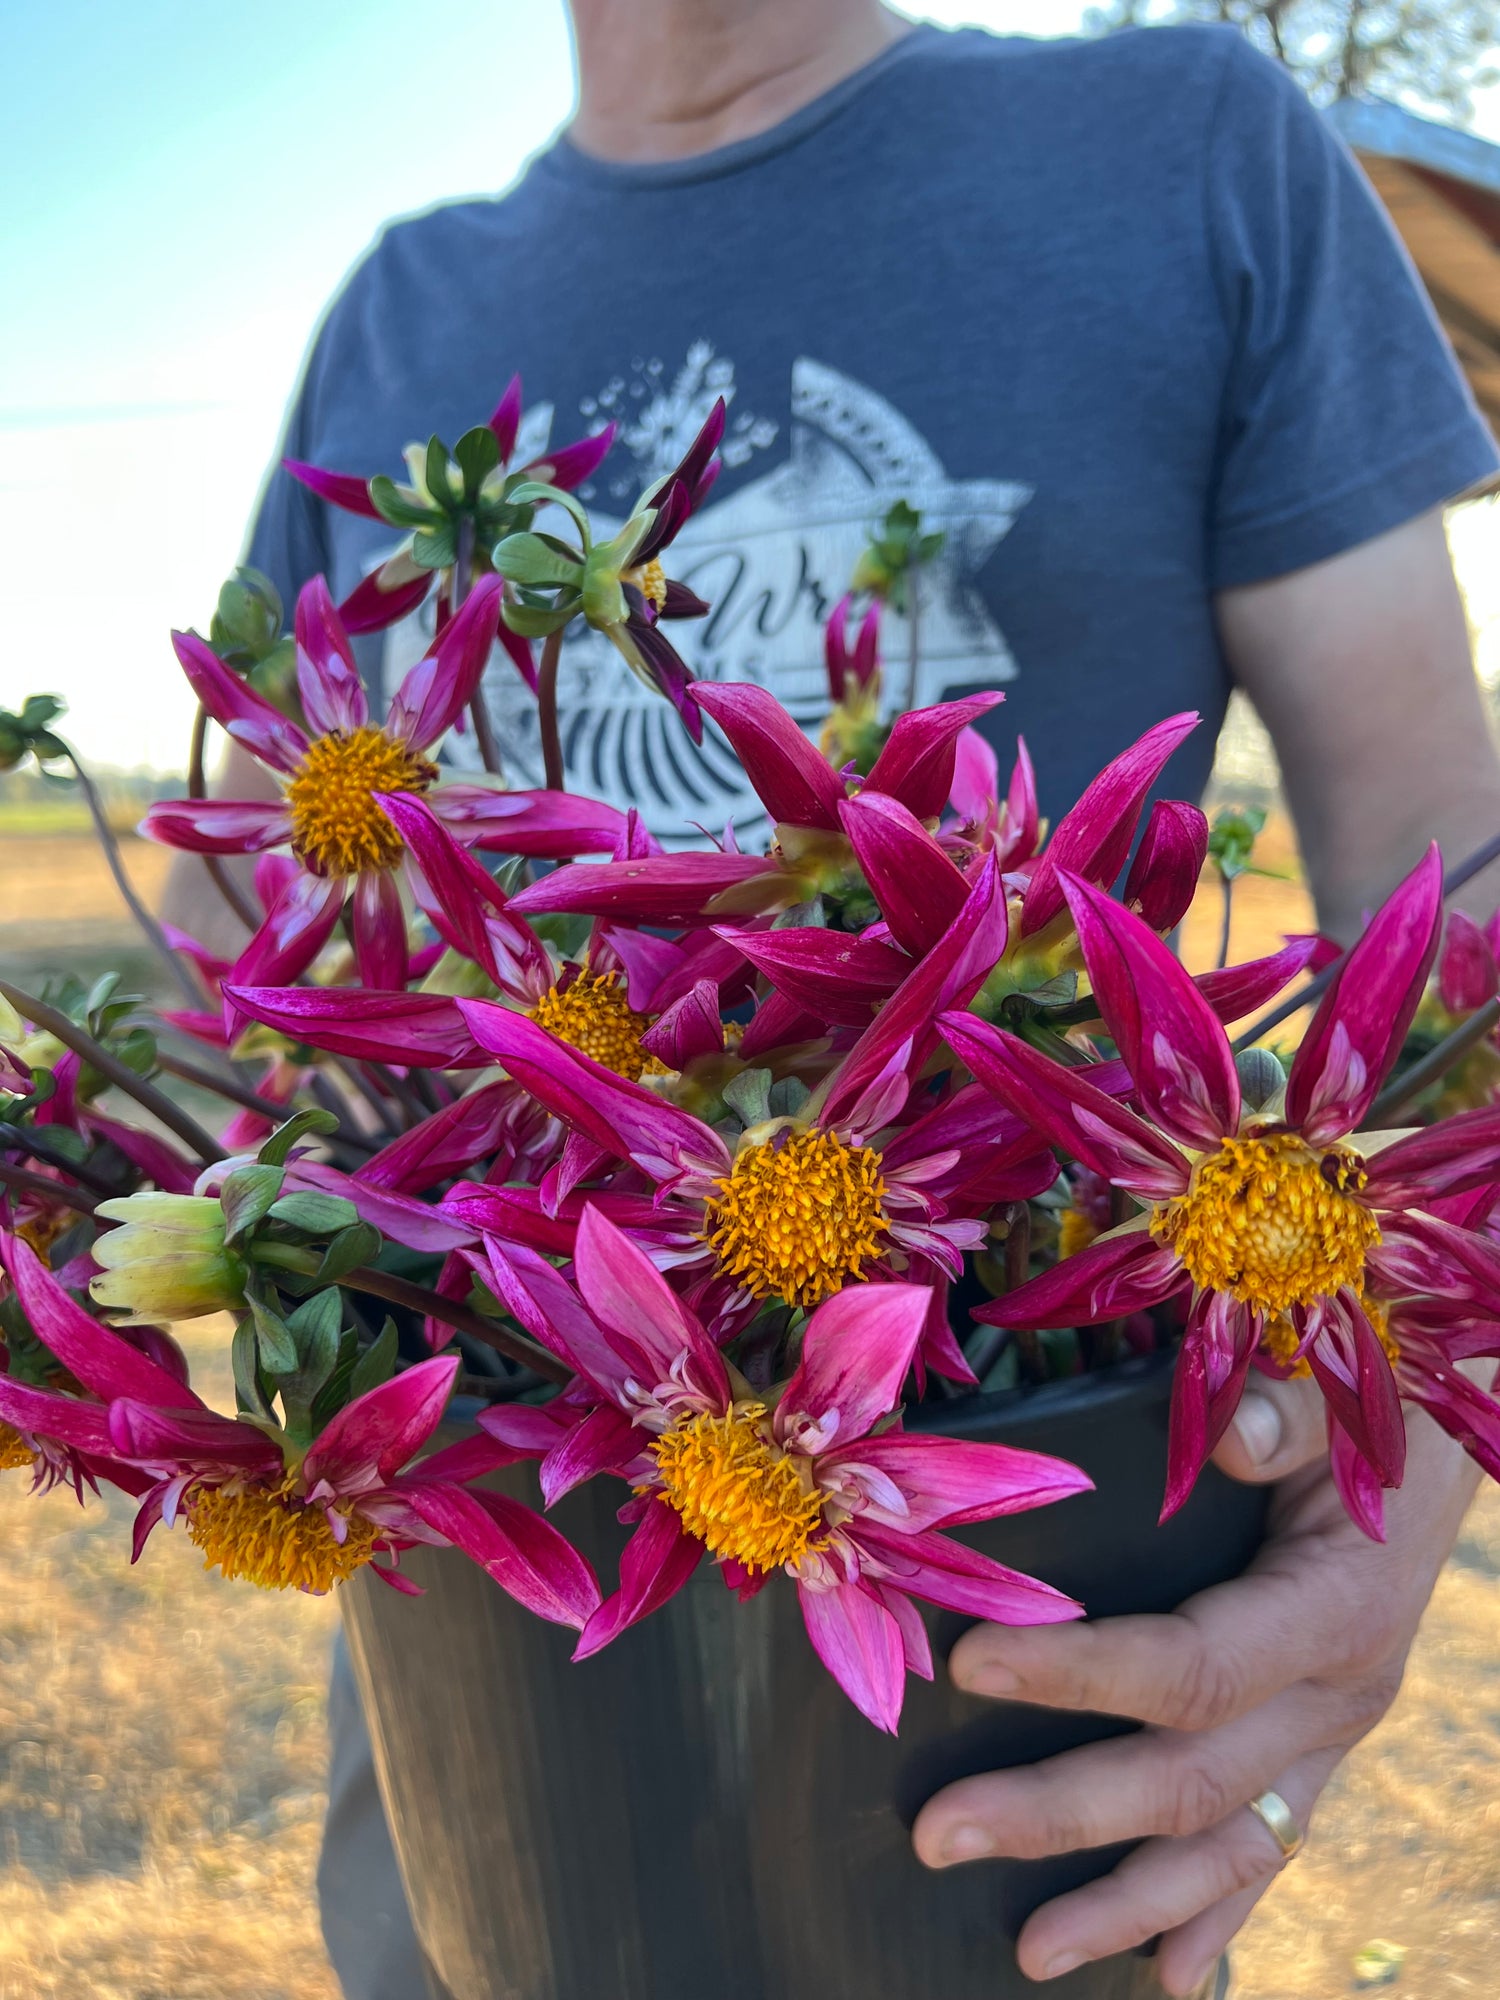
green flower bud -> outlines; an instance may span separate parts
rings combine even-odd
[[[93,1300],[125,1324],[157,1325],[245,1307],[245,1263],[225,1242],[225,1216],[216,1198],[147,1192],[100,1203],[98,1216],[121,1225],[100,1235],[93,1248],[94,1261],[103,1268],[89,1286]]]

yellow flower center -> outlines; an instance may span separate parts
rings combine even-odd
[[[1093,1220],[1079,1208],[1071,1206],[1062,1213],[1060,1221],[1058,1255],[1063,1261],[1089,1247],[1099,1234],[1099,1229]]]
[[[17,1430],[7,1423],[0,1422],[0,1471],[14,1469],[34,1470],[36,1464],[36,1456]]]
[[[888,1221],[881,1204],[886,1191],[877,1150],[847,1145],[831,1132],[813,1130],[748,1146],[737,1155],[730,1174],[713,1183],[718,1191],[706,1200],[705,1238],[717,1253],[721,1268],[757,1297],[776,1296],[808,1309],[840,1290],[880,1254]]]
[[[1312,1371],[1309,1361],[1297,1353],[1299,1342],[1296,1330],[1288,1318],[1281,1316],[1267,1323],[1262,1333],[1261,1346],[1271,1358],[1297,1378],[1311,1377]],[[1400,1346],[1388,1329],[1387,1311],[1366,1294],[1361,1294],[1361,1304],[1393,1368],[1400,1358]]]
[[[661,561],[654,559],[625,573],[625,580],[633,585],[651,604],[658,614],[663,610],[667,595],[667,583]]]
[[[323,1509],[297,1501],[285,1480],[279,1487],[253,1487],[238,1491],[202,1489],[193,1497],[186,1521],[188,1536],[204,1553],[206,1570],[217,1567],[227,1579],[245,1579],[265,1589],[297,1589],[323,1595],[336,1583],[345,1581],[370,1560],[380,1529],[357,1515],[348,1516],[346,1540],[336,1541]]]
[[[1193,1280],[1201,1287],[1225,1293],[1271,1316],[1361,1282],[1366,1254],[1381,1238],[1376,1218],[1353,1197],[1367,1177],[1357,1155],[1342,1147],[1315,1154],[1296,1134],[1282,1132],[1228,1139],[1198,1162],[1187,1194],[1159,1206],[1150,1222],[1151,1234],[1173,1246]]]
[[[292,816],[292,850],[316,873],[329,876],[395,868],[404,849],[396,828],[380,809],[376,792],[425,792],[438,777],[438,768],[374,726],[367,725],[351,731],[335,730],[314,739],[285,792]]]
[[[822,1500],[795,1462],[779,1450],[763,1431],[764,1405],[754,1403],[737,1406],[728,1416],[703,1414],[682,1422],[655,1440],[651,1448],[660,1475],[663,1497],[678,1513],[688,1531],[703,1541],[713,1555],[736,1560],[750,1571],[770,1571],[804,1555],[822,1524]]]
[[[647,1016],[630,1010],[624,978],[615,971],[595,975],[581,974],[562,990],[554,984],[530,1012],[531,1019],[563,1041],[626,1079],[636,1081],[644,1074],[668,1075],[666,1066],[640,1048],[640,1036],[651,1025]]]

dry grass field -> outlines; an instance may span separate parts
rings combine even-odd
[[[126,1506],[79,1508],[66,1493],[34,1501],[14,1473],[0,1490],[0,2000],[337,2000],[321,1949],[312,1894],[323,1760],[322,1687],[334,1612],[325,1602],[268,1596],[203,1575],[184,1541],[159,1533],[136,1570],[127,1568]],[[1357,1991],[1354,1954],[1377,1937],[1407,1948],[1394,2000],[1492,2000],[1500,1891],[1500,1493],[1478,1503],[1442,1580],[1395,1712],[1350,1761],[1326,1798],[1313,1843],[1266,1899],[1238,1948],[1236,2000],[1338,2000]],[[94,970],[134,950],[127,923],[85,839],[0,836],[0,956],[17,968],[84,958]],[[1249,879],[1236,890],[1235,956],[1249,956],[1310,919],[1295,886]],[[229,1394],[221,1329],[203,1322],[187,1331],[196,1375],[219,1401]],[[1216,948],[1218,915],[1208,898],[1186,941],[1190,958],[1203,964]],[[1290,837],[1274,825],[1262,847],[1268,866],[1291,865]],[[149,891],[162,857],[131,842],[128,858]]]

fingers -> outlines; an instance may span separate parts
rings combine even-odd
[[[1240,1805],[1209,1831],[1184,1838],[1152,1840],[1133,1852],[1110,1874],[1044,1906],[1026,1923],[1017,1946],[1021,1970],[1031,1979],[1054,1978],[1082,1963],[1134,1948],[1161,1934],[1164,1939],[1156,1970],[1173,1978],[1167,1992],[1191,1993],[1185,1961],[1196,1949],[1210,1965],[1209,1936],[1186,1936],[1192,1921],[1220,1905],[1229,1905],[1224,1915],[1244,1915],[1285,1863],[1279,1845],[1254,1813]],[[1321,1749],[1298,1760],[1273,1782],[1304,1830],[1317,1798],[1338,1760],[1338,1752]],[[1186,1948],[1179,1947],[1170,1934],[1183,1931]]]
[[[1230,1426],[1213,1453],[1213,1461],[1232,1478],[1251,1483],[1268,1483],[1282,1479],[1327,1456],[1327,1426],[1323,1396],[1311,1379],[1280,1380],[1266,1375],[1252,1374]]]
[[[1172,1614],[1131,1616],[1047,1627],[976,1626],[960,1638],[949,1661],[956,1685],[977,1694],[1122,1716],[1173,1729],[1199,1730],[1222,1725],[1305,1677],[1330,1678],[1385,1656],[1396,1641],[1392,1626],[1405,1601],[1396,1576],[1386,1583],[1372,1569],[1359,1536],[1341,1523],[1325,1544],[1310,1537],[1291,1548],[1272,1544],[1243,1577],[1203,1593]]]
[[[919,1859],[934,1868],[988,1856],[1035,1858],[1147,1836],[1187,1837],[1207,1830],[1271,1785],[1290,1759],[1315,1749],[1353,1744],[1373,1719],[1363,1692],[1304,1683],[1224,1728],[1200,1735],[1155,1731],[1104,1741],[1032,1765],[962,1779],[936,1794],[920,1812],[911,1836]]]
[[[1161,1939],[1153,1960],[1157,1980],[1171,2000],[1201,1992],[1213,1970],[1254,1909],[1267,1885],[1259,1883],[1215,1904]]]

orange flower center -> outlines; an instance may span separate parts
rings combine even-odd
[[[399,864],[404,847],[399,833],[377,804],[376,792],[424,792],[438,779],[437,767],[372,725],[350,731],[336,730],[314,739],[287,787],[286,798],[292,815],[292,849],[314,873],[327,876],[355,874],[364,870],[391,870]]]
[[[630,1081],[638,1081],[644,1074],[667,1075],[667,1067],[640,1047],[640,1036],[651,1025],[648,1016],[630,1010],[625,982],[618,972],[608,972],[595,975],[581,974],[562,990],[554,984],[530,1011],[530,1018],[569,1045]]]
[[[635,586],[659,614],[665,605],[667,594],[667,583],[661,561],[654,559],[644,564],[625,572],[625,580]]]
[[[765,1406],[749,1402],[722,1416],[705,1413],[682,1422],[656,1439],[650,1448],[657,1465],[663,1499],[677,1511],[685,1527],[716,1556],[733,1559],[749,1570],[765,1572],[794,1561],[806,1553],[822,1523],[822,1500],[799,1465],[780,1450],[764,1429]]]
[[[320,1596],[350,1577],[371,1558],[380,1529],[356,1514],[348,1515],[345,1541],[337,1542],[322,1507],[305,1505],[290,1491],[290,1479],[275,1487],[201,1489],[192,1499],[186,1522],[189,1539],[204,1552],[206,1570],[217,1567],[226,1578],[247,1580],[264,1589],[297,1589]]]
[[[794,1136],[745,1146],[706,1203],[705,1237],[717,1253],[721,1268],[757,1297],[776,1296],[808,1310],[841,1289],[881,1254],[888,1223],[882,1204],[886,1192],[878,1150],[848,1145],[831,1132],[812,1130]]]

